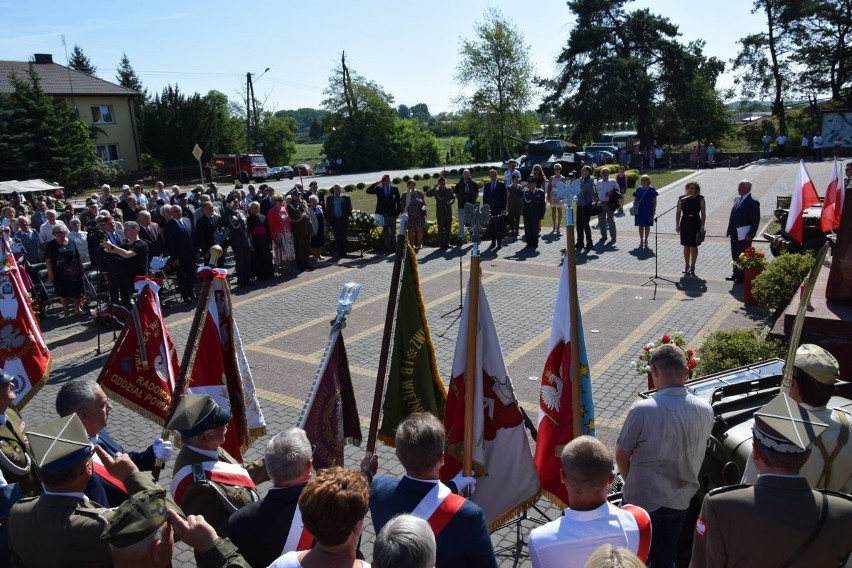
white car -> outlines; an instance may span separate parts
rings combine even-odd
[[[325,163],[324,162],[320,162],[318,163],[317,163],[314,169],[314,173],[317,175],[325,174],[329,173]]]

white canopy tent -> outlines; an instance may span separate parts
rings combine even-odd
[[[58,189],[64,189],[62,186],[51,184],[42,179],[22,180],[0,181],[0,195],[7,195],[15,192],[19,193],[48,192],[52,192]]]

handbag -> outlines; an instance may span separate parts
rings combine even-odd
[[[648,192],[644,190],[643,194],[638,203],[635,204],[630,206],[629,211],[630,215],[635,216],[638,214],[638,208],[641,203],[644,199]]]
[[[600,202],[598,201],[594,201],[590,207],[590,214],[593,215],[599,215],[603,212],[603,208]]]
[[[695,241],[696,242],[696,246],[700,245],[705,240],[706,234],[706,230],[701,230],[697,233]]]

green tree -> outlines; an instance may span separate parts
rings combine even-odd
[[[460,59],[456,72],[456,79],[462,86],[473,85],[476,89],[473,95],[459,99],[460,106],[468,116],[477,121],[485,121],[487,128],[481,125],[471,131],[479,143],[489,146],[497,146],[502,157],[506,158],[509,154],[506,142],[506,136],[522,134],[525,123],[524,112],[532,103],[534,92],[532,82],[534,73],[529,54],[529,47],[521,34],[500,11],[492,8],[485,11],[484,20],[475,24],[473,32],[473,39],[461,38]]]
[[[431,120],[431,116],[429,112],[428,106],[424,103],[418,103],[410,108],[412,118],[416,119],[423,123],[427,123]]]
[[[828,92],[834,100],[843,100],[843,89],[847,90],[846,105],[852,105],[852,89],[849,84],[852,80],[852,0],[810,0],[811,7],[802,11],[802,17],[793,24],[795,50],[793,58],[799,70],[797,83],[810,91],[817,93]]]
[[[79,45],[75,44],[72,50],[71,56],[69,60],[69,67],[76,70],[91,76],[94,76],[96,72],[96,67],[92,64],[90,60],[84,53],[82,49]]]
[[[299,129],[295,119],[288,117],[279,117],[268,111],[263,111],[260,117],[259,130],[263,153],[268,164],[289,164],[295,153],[295,132]]]
[[[411,118],[411,109],[407,105],[401,104],[397,107],[397,113],[399,118],[403,119],[407,119]]]
[[[132,66],[125,52],[123,53],[118,65],[116,76],[119,85],[137,92],[140,95],[134,99],[134,109],[137,119],[141,118],[143,107],[148,98],[148,93]]]
[[[321,140],[323,133],[323,125],[315,116],[308,130],[308,137],[309,141],[314,142]]]

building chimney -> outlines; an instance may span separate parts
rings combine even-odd
[[[36,53],[38,54],[34,54],[34,64],[53,64],[52,54],[40,54]]]

